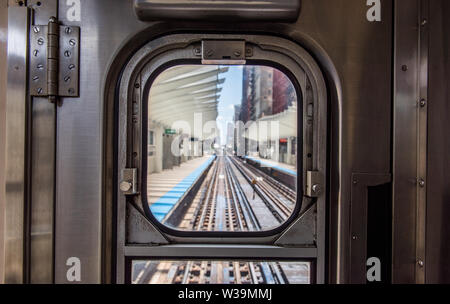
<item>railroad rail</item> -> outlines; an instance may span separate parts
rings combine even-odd
[[[179,228],[190,231],[220,231],[224,232],[261,231],[270,228],[265,226],[261,223],[263,218],[272,215],[277,224],[285,222],[291,215],[295,207],[296,197],[295,191],[240,159],[230,155],[224,155],[217,158],[211,167],[196,196],[190,207],[191,212],[186,213],[182,222],[184,226]],[[161,271],[165,273],[164,281],[170,283],[194,284],[217,283],[282,284],[289,283],[281,262],[246,262],[242,261],[226,262],[190,261],[185,263],[175,262],[161,262],[158,266],[148,270],[145,277],[152,278],[157,273]],[[254,207],[256,199],[261,202],[259,208]]]

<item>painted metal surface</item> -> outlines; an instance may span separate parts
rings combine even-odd
[[[420,104],[427,100],[428,70],[428,55],[427,24],[422,21],[427,19],[428,9],[428,2],[418,0],[413,2],[401,0],[396,2],[396,10],[403,12],[396,15],[394,74],[394,132],[393,155],[393,276],[393,283],[425,283],[425,230],[426,194],[427,112],[427,107]]]
[[[368,198],[368,188],[388,183],[390,183],[392,179],[390,174],[353,174],[352,177],[351,208],[351,215],[352,219],[351,224],[351,244],[350,249],[351,263],[349,271],[350,273],[350,279],[349,283],[356,284],[364,284],[367,282],[366,271],[366,261],[372,257],[367,255],[368,235]]]
[[[448,33],[450,26],[450,20],[448,16],[450,12],[450,2],[445,0],[429,1],[429,16],[428,20],[429,34],[429,65],[428,99],[426,103],[428,112],[427,191],[426,230],[426,283],[450,283],[450,266],[448,262],[450,254],[450,226],[448,222],[450,211],[450,138],[449,134],[450,124],[448,117],[450,110],[450,41]]]

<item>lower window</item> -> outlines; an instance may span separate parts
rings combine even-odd
[[[174,261],[136,260],[132,262],[132,274],[131,278],[133,284],[311,284],[311,262],[259,261],[245,261],[241,260],[231,261],[203,261],[199,260],[185,261]]]

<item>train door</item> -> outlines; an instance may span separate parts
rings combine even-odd
[[[308,52],[296,43],[276,36],[243,34],[236,31],[231,34],[191,33],[166,34],[149,41],[132,55],[122,72],[116,95],[116,162],[117,236],[115,270],[118,283],[325,283],[325,240],[327,101],[325,81],[317,64]],[[149,131],[157,152],[158,143],[164,145],[158,165],[149,156]]]

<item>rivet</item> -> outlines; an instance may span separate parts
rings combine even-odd
[[[425,180],[423,179],[419,179],[418,183],[421,188],[424,188],[426,184]]]

